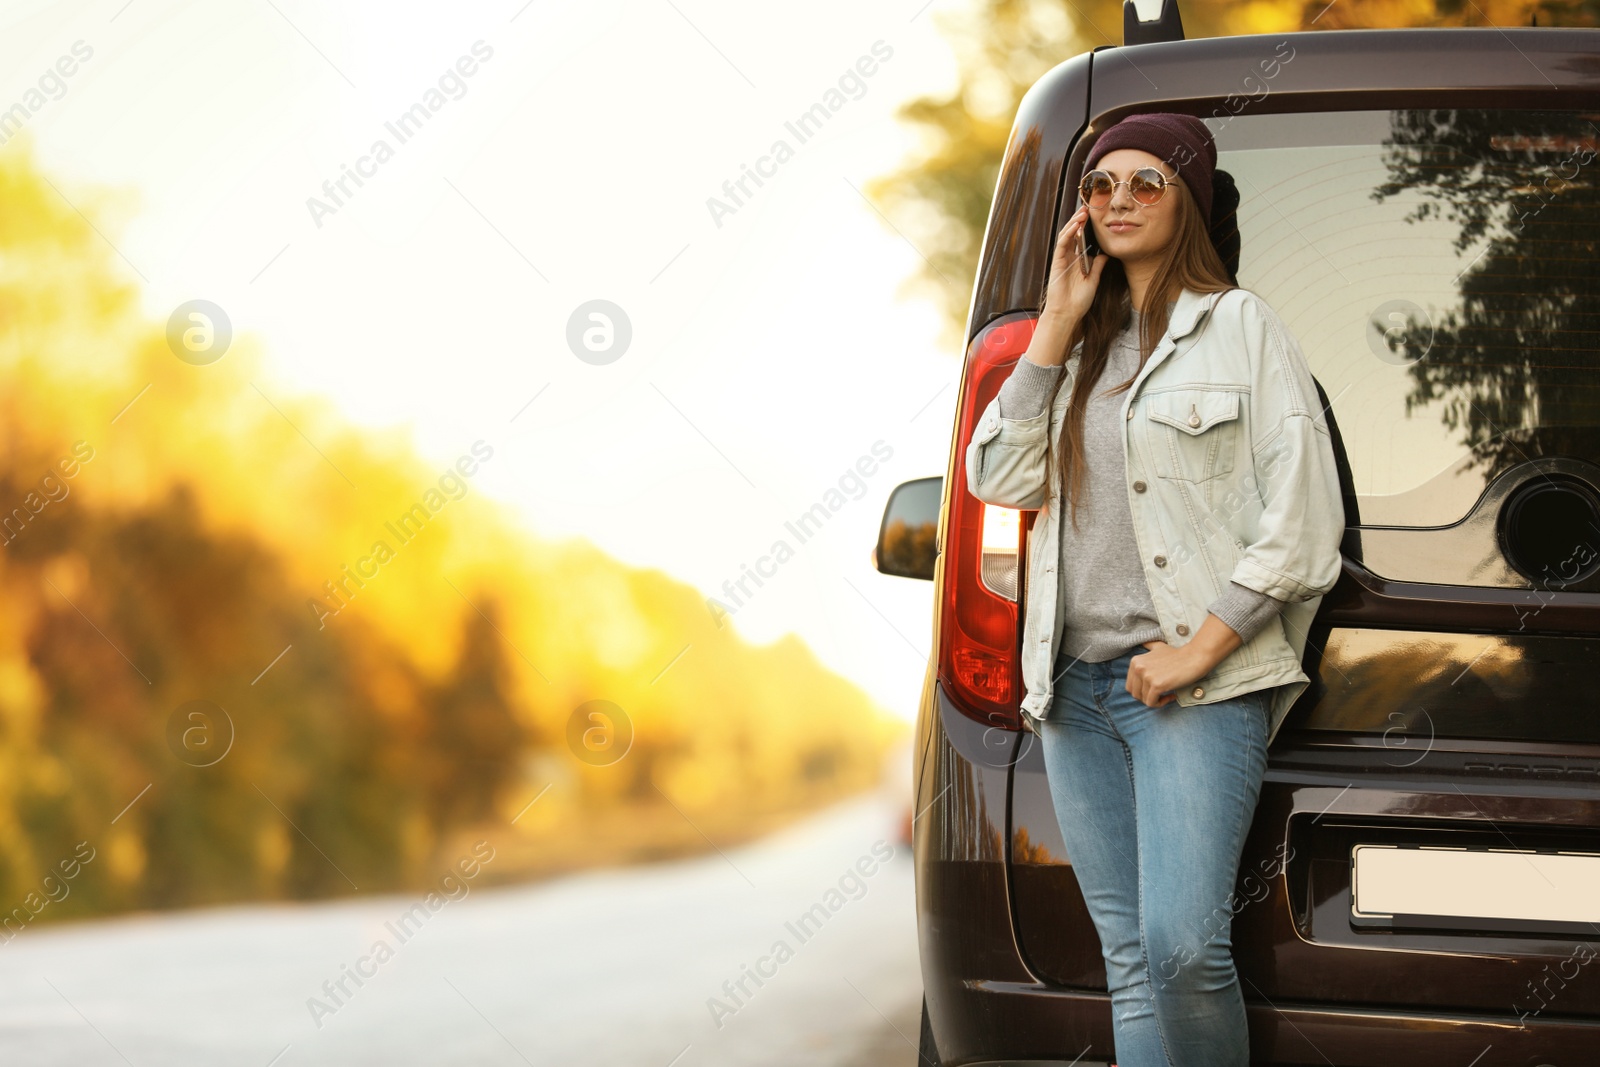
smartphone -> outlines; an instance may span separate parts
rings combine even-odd
[[[1090,263],[1089,256],[1090,244],[1087,237],[1091,230],[1089,220],[1085,218],[1084,224],[1077,237],[1077,247],[1078,259],[1081,273],[1087,277],[1090,273]],[[1081,191],[1077,196],[1074,216],[1084,206]]]

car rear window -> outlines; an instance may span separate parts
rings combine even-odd
[[[1350,463],[1363,526],[1440,526],[1461,520],[1494,476],[1524,460],[1553,454],[1600,461],[1600,375],[1596,374],[1597,171],[1600,165],[1600,114],[1584,111],[1458,109],[1419,109],[1240,115],[1208,119],[1219,148],[1218,166],[1233,174],[1240,190],[1241,284],[1263,296],[1289,324],[1330,399]]]

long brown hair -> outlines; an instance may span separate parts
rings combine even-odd
[[[1096,386],[1106,364],[1111,340],[1127,326],[1131,317],[1131,294],[1122,263],[1113,257],[1104,265],[1091,307],[1066,341],[1068,354],[1081,342],[1083,346],[1066,417],[1054,450],[1054,465],[1065,474],[1066,496],[1075,532],[1077,504],[1081,495],[1084,414],[1090,391]],[[1177,232],[1169,243],[1146,292],[1141,314],[1139,366],[1132,377],[1109,391],[1113,395],[1129,388],[1168,328],[1167,300],[1182,288],[1206,294],[1236,288],[1209,235],[1207,220],[1203,219],[1186,184],[1177,180],[1167,197],[1177,196]],[[1046,408],[1052,409],[1061,384],[1059,380]]]

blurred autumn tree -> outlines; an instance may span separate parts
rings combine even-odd
[[[941,341],[957,352],[965,347],[963,332],[989,208],[1014,116],[1022,96],[1044,73],[1073,56],[1102,45],[1121,45],[1123,26],[1122,0],[976,0],[958,9],[931,13],[947,34],[957,58],[960,83],[951,95],[922,97],[901,106],[896,116],[921,128],[928,149],[899,170],[868,182],[865,192],[925,258],[906,288],[930,295],[942,309],[945,326]],[[1600,23],[1600,0],[1274,0],[1179,0],[1186,38],[1309,30],[1419,26],[1530,25],[1594,26]],[[1139,7],[1145,18],[1155,18],[1160,0],[1148,0]]]
[[[467,481],[333,616],[307,608],[400,517],[438,486],[444,468],[420,460],[403,434],[351,430],[329,404],[278,387],[248,337],[207,367],[177,360],[107,237],[117,233],[105,198],[40,175],[24,137],[0,154],[0,521],[0,791],[0,916],[12,936],[32,922],[134,909],[412,889],[431,884],[482,835],[497,848],[489,879],[706,847],[707,838],[733,840],[878,781],[884,752],[905,727],[824,666],[794,637],[754,648],[717,624],[696,591],[658,572],[627,569],[581,541],[546,543],[526,532]],[[567,719],[580,704],[603,697],[627,715],[632,748],[610,767],[581,762],[567,746]],[[195,700],[216,708],[204,761],[173,745]],[[47,880],[82,842],[94,851],[58,903]]]

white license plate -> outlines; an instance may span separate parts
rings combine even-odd
[[[1352,913],[1367,918],[1401,915],[1589,923],[1600,922],[1600,854],[1420,847],[1360,844],[1352,846]]]

